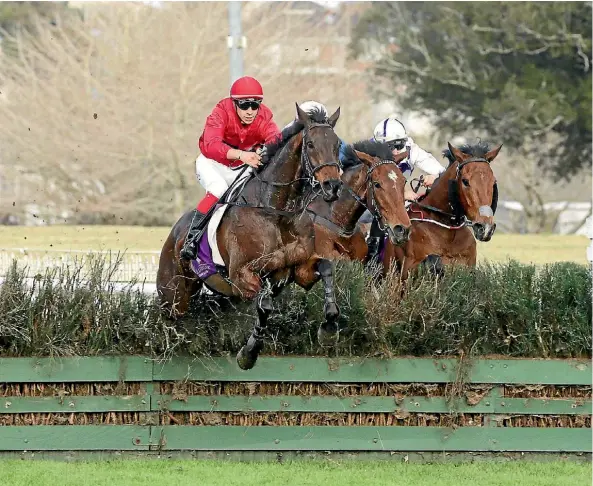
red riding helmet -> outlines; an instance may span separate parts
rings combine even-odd
[[[261,85],[254,77],[245,76],[238,79],[232,84],[230,92],[230,96],[234,99],[242,99],[246,98],[263,99],[263,89]]]

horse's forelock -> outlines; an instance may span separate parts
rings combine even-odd
[[[314,108],[310,109],[307,113],[311,122],[328,124],[329,120],[326,113],[321,110],[321,109],[317,107],[312,107]]]
[[[479,139],[476,144],[463,144],[459,149],[464,153],[476,157],[484,157],[491,149],[490,144]]]
[[[483,157],[492,150],[490,144],[479,139],[478,138],[478,142],[474,144],[465,143],[457,147],[459,151],[467,155],[471,155],[473,157]],[[444,149],[442,154],[449,162],[449,166],[455,162],[455,157],[449,149]]]
[[[491,151],[491,145],[487,142],[478,139],[478,142],[474,144],[461,144],[458,148],[461,152],[467,155],[474,157],[484,157],[487,153]],[[448,159],[450,165],[455,162],[455,158],[448,148],[442,152],[443,156]]]

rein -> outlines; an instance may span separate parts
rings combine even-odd
[[[385,225],[382,224],[383,217],[376,202],[374,186],[370,177],[373,171],[379,166],[391,164],[397,165],[394,161],[384,160],[376,163],[367,169],[365,183],[367,186],[367,193],[368,205],[363,200],[348,184],[343,184],[355,201],[370,212],[373,218],[377,219],[379,226],[382,231],[386,231]],[[350,237],[355,233],[357,222],[355,222],[352,228],[343,227],[307,208],[306,210],[315,224],[317,222],[334,232],[344,237]]]
[[[334,166],[341,170],[341,165],[336,162],[329,162],[321,164],[317,166],[313,166],[308,153],[307,144],[310,140],[309,133],[312,128],[323,127],[333,129],[329,123],[312,123],[304,128],[303,138],[301,144],[301,166],[307,177],[299,177],[288,182],[284,183],[269,181],[261,178],[258,172],[252,171],[251,175],[261,183],[275,187],[287,187],[302,181],[304,181],[308,186],[303,195],[303,203],[297,208],[293,210],[285,210],[279,209],[269,206],[254,205],[250,204],[243,198],[244,203],[229,202],[225,203],[232,206],[245,207],[262,210],[265,212],[281,216],[290,217],[303,212],[311,202],[322,193],[314,190],[320,184],[315,177],[315,173],[322,168],[327,167]]]
[[[270,206],[263,206],[248,204],[244,198],[243,199],[244,203],[229,202],[223,203],[230,206],[243,207],[247,208],[258,209],[271,214],[275,214],[280,216],[291,217],[303,212],[306,210],[308,211],[307,206],[311,204],[316,198],[322,194],[321,190],[313,191],[312,188],[305,194],[303,200],[305,201],[300,206],[293,210],[278,209]]]
[[[276,187],[286,187],[301,181],[307,181],[312,188],[320,184],[315,177],[315,173],[319,170],[326,167],[334,166],[340,169],[341,165],[336,162],[327,162],[314,167],[310,160],[306,146],[307,146],[309,131],[314,128],[321,127],[328,127],[333,129],[329,123],[313,123],[303,129],[304,130],[301,152],[301,164],[307,177],[300,177],[286,183],[273,182],[262,179],[257,172],[253,171],[252,173],[255,178],[262,183]]]

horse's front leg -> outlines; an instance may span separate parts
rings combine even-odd
[[[325,319],[318,329],[318,340],[321,345],[328,346],[336,343],[339,331],[337,320],[341,314],[335,297],[334,276],[334,265],[331,260],[321,259],[317,265],[317,271],[321,278],[324,286],[324,311]]]
[[[335,295],[333,273],[334,265],[330,260],[322,259],[318,257],[313,257],[304,264],[298,266],[295,270],[295,283],[308,291],[321,279],[324,286],[324,312],[325,320],[320,326],[318,330],[318,337],[320,344],[325,345],[335,344],[336,334],[338,330],[336,322],[340,314]]]
[[[244,370],[248,370],[253,368],[264,345],[263,335],[267,325],[268,318],[273,309],[273,305],[272,296],[269,289],[263,289],[255,300],[257,315],[253,329],[248,341],[240,350],[237,355],[237,362],[239,367]]]

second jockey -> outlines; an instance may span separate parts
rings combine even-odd
[[[222,99],[207,118],[204,129],[199,140],[200,155],[196,158],[195,167],[197,180],[207,192],[203,199],[198,204],[184,243],[180,253],[181,258],[189,260],[196,258],[196,241],[201,232],[206,215],[241,173],[245,176],[253,169],[261,165],[261,156],[255,151],[265,144],[275,141],[280,134],[271,111],[263,102],[263,88],[257,80],[248,76],[237,79],[232,85],[229,97]],[[251,166],[244,171],[245,165]]]
[[[408,134],[403,124],[395,116],[391,115],[377,124],[374,130],[373,139],[380,142],[387,142],[394,155],[406,152],[408,157],[398,164],[400,169],[408,180],[416,166],[428,175],[424,176],[423,185],[430,188],[438,176],[446,170],[437,160],[434,156],[417,145]],[[379,253],[381,240],[383,233],[379,227],[378,222],[373,219],[367,242],[368,246],[367,262],[375,261]],[[405,199],[417,199],[418,195],[410,190],[405,192]]]

